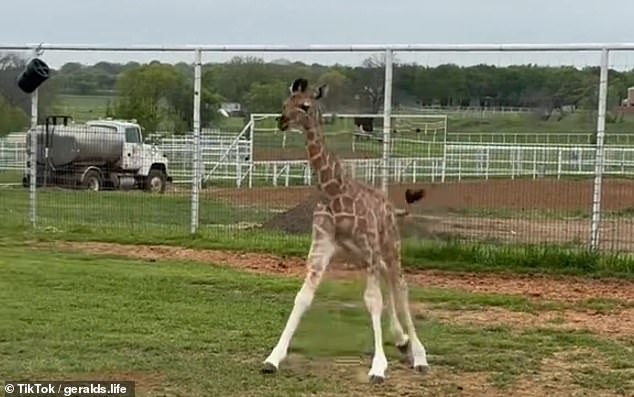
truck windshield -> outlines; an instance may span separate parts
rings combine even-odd
[[[129,143],[140,143],[141,141],[140,132],[138,128],[134,127],[130,127],[125,129],[126,138],[126,142]]]

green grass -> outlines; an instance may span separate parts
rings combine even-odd
[[[203,248],[263,251],[281,255],[305,256],[309,248],[310,236],[275,233],[263,229],[239,230],[239,223],[262,223],[276,214],[274,210],[244,202],[230,203],[214,199],[211,193],[200,201],[200,230],[196,236],[190,235],[191,200],[188,195],[166,195],[154,196],[141,191],[113,192],[62,191],[55,189],[39,189],[37,195],[37,229],[32,231],[29,222],[29,192],[23,188],[0,188],[0,228],[5,235],[17,240],[21,236],[33,236],[42,239],[111,241],[120,243],[145,244],[149,243],[194,246]],[[567,246],[533,245],[498,245],[494,242],[473,240],[468,242],[455,240],[451,235],[443,242],[414,238],[404,241],[403,265],[411,269],[439,269],[461,271],[481,271],[566,274],[574,274],[589,277],[634,277],[634,258],[626,255],[588,252],[574,242]]]
[[[79,376],[99,378],[111,373],[158,379],[151,393],[137,395],[242,396],[270,396],[316,394],[347,395],[353,389],[363,393],[372,393],[368,386],[355,379],[355,367],[334,368],[335,359],[343,357],[358,357],[362,359],[361,371],[367,371],[372,340],[368,314],[362,305],[362,284],[325,282],[318,292],[315,303],[302,321],[291,348],[294,356],[305,357],[299,361],[290,357],[276,376],[266,377],[258,373],[259,365],[278,337],[299,286],[299,281],[245,273],[206,264],[167,262],[146,262],[54,252],[43,252],[0,244],[0,265],[3,275],[0,281],[0,358],[0,372],[6,378],[52,379]],[[606,388],[624,394],[634,386],[627,372],[614,373],[634,360],[631,349],[618,342],[604,340],[585,332],[561,332],[544,329],[513,330],[503,327],[466,327],[418,318],[417,324],[420,335],[426,345],[433,370],[455,374],[481,372],[498,387],[511,389],[521,376],[541,369],[543,361],[555,354],[584,348],[591,349],[607,359],[604,367],[573,372],[575,383],[587,390]],[[447,395],[444,386],[431,378],[420,377],[394,361],[398,358],[395,348],[386,346],[393,375],[410,381],[412,388],[424,388],[432,395]],[[484,304],[481,296],[469,294],[454,296],[450,290],[443,294],[413,288],[412,300],[429,299],[441,304],[459,300],[472,305]],[[599,378],[600,371],[611,374],[609,378]]]
[[[563,247],[544,245],[502,246],[475,244],[468,244],[452,241],[442,244],[417,244],[411,240],[405,242],[404,247],[403,264],[409,268],[427,268],[429,262],[445,265],[443,267],[455,270],[472,271],[499,272],[509,271],[517,273],[541,273],[579,275],[590,277],[614,276],[619,277],[634,277],[634,258],[616,254],[612,255],[571,248],[567,249]]]
[[[22,171],[12,170],[0,170],[0,185],[3,184],[20,184],[20,186],[22,182],[23,172]]]
[[[98,192],[58,190],[53,189],[38,189],[37,198],[38,202],[37,209],[39,225],[63,228],[68,227],[72,228],[86,226],[108,229],[148,230],[165,231],[188,231],[191,221],[191,198],[187,195],[164,195],[153,197],[142,191],[106,191]],[[237,205],[233,206],[217,200],[206,198],[200,201],[200,224],[203,228],[237,223],[243,221],[260,222],[271,216],[270,210],[253,207],[242,208]],[[25,222],[29,205],[27,188],[5,189],[0,192],[1,211],[10,212],[11,223],[18,224]]]
[[[547,120],[542,120],[530,113],[519,115],[493,115],[481,118],[463,117],[452,115],[448,116],[448,125],[451,131],[460,132],[497,132],[501,134],[505,134],[550,132],[556,135],[561,135],[569,133],[591,133],[596,131],[596,116],[594,112],[583,111],[564,117],[561,121],[554,118]],[[628,116],[619,121],[606,123],[606,134],[615,133],[628,133],[634,131],[634,117]],[[551,140],[552,143],[566,143],[563,141]]]
[[[107,106],[110,101],[111,105],[115,98],[110,96],[90,95],[59,95],[54,106],[55,112],[72,116],[76,122],[84,122],[89,120],[101,118],[106,116]]]

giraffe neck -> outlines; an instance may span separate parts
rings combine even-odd
[[[340,161],[334,153],[330,151],[326,145],[323,130],[323,125],[320,121],[319,117],[313,119],[314,120],[305,126],[304,131],[306,138],[306,148],[310,165],[317,175],[318,179],[318,189],[322,191],[329,197],[333,197],[341,193],[344,183],[343,167]]]

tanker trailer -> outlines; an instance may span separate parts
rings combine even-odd
[[[37,146],[36,154],[37,164],[37,186],[65,186],[82,187],[97,191],[105,188],[118,189],[128,189],[139,188],[154,192],[164,193],[167,183],[172,180],[168,173],[168,161],[165,155],[155,146],[143,143],[140,125],[135,123],[119,120],[100,120],[90,121],[85,124],[69,124],[57,125],[55,121],[51,124],[48,119],[46,125],[38,125],[26,134],[26,148],[29,159],[31,154],[31,134],[36,134]],[[23,185],[28,186],[30,178],[30,165],[28,161]]]

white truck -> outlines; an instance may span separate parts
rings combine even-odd
[[[31,133],[37,133],[37,186],[78,186],[97,191],[107,188],[118,190],[140,188],[151,192],[164,193],[168,181],[172,181],[169,171],[167,158],[156,146],[144,143],[140,126],[133,121],[106,119],[89,121],[84,124],[68,124],[69,116],[48,116],[45,125],[38,125],[26,133],[26,149],[29,160],[31,153]],[[30,162],[28,160],[22,184],[26,187],[30,185]],[[64,121],[58,125],[57,119],[61,117]]]

